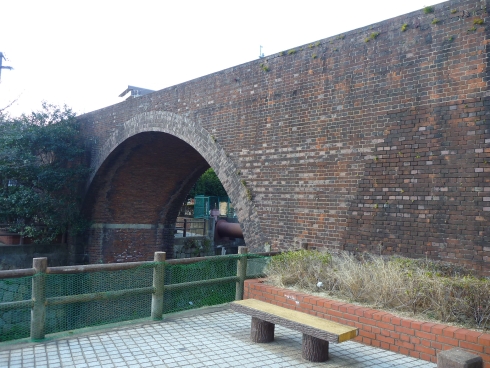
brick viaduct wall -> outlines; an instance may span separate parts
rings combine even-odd
[[[81,116],[95,171],[87,193],[86,208],[94,223],[89,242],[90,261],[112,261],[148,258],[154,250],[171,248],[170,227],[186,191],[209,165],[214,168],[236,206],[248,246],[259,250],[266,242],[279,249],[302,246],[402,254],[466,263],[488,275],[490,194],[490,130],[489,126],[487,1],[473,0],[456,0],[437,5],[429,15],[418,11],[215,73]],[[474,24],[480,18],[485,24]]]

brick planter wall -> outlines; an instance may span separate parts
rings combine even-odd
[[[295,291],[264,284],[262,280],[255,279],[245,281],[244,299],[251,298],[314,315],[330,320],[359,328],[359,335],[355,341],[403,354],[428,361],[437,362],[436,354],[440,351],[459,347],[482,357],[484,361],[484,367],[490,368],[490,334],[437,323],[425,322],[398,317],[390,313],[369,308],[332,300]]]

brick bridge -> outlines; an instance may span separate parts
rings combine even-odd
[[[467,264],[490,275],[490,153],[487,0],[454,0],[435,6],[433,13],[415,12],[234,67],[80,116],[94,171],[87,188],[85,207],[93,222],[84,250],[91,263],[150,259],[155,250],[172,250],[174,225],[178,211],[188,191],[208,166],[215,170],[236,208],[247,245],[254,250],[263,250],[266,243],[280,249],[304,246],[426,257]]]

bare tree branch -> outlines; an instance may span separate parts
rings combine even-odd
[[[15,103],[17,102],[20,96],[10,102],[9,104],[8,102],[8,105],[2,108],[0,108],[0,113],[1,113],[5,110],[9,108]]]

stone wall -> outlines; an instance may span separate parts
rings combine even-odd
[[[46,257],[48,258],[48,265],[51,267],[68,265],[68,252],[69,252],[67,244],[55,244],[45,245],[35,244],[13,245],[4,245],[0,244],[0,270],[32,268],[33,258]]]
[[[215,252],[213,242],[209,238],[205,237],[188,237],[184,238],[176,238],[174,245],[174,253],[173,258],[179,259],[182,258],[187,258],[207,256],[214,256]]]

